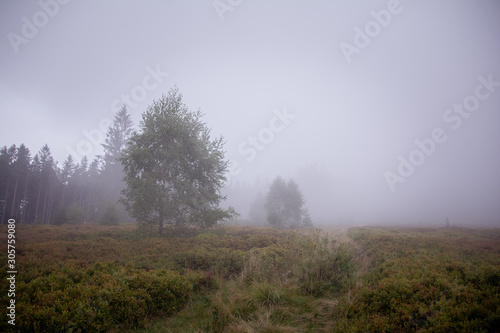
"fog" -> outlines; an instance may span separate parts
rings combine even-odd
[[[443,226],[447,217],[453,225],[500,226],[500,14],[499,1],[254,1],[232,0],[178,1],[81,1],[0,1],[0,109],[1,117],[0,146],[25,143],[35,154],[46,142],[60,166],[69,153],[77,160],[103,153],[100,144],[115,112],[126,104],[136,126],[148,105],[176,84],[190,110],[201,110],[213,136],[224,136],[227,159],[231,161],[225,205],[233,205],[244,219],[259,192],[265,193],[274,177],[294,178],[299,184],[314,222],[319,225],[407,224]]]

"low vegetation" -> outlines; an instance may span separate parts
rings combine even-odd
[[[299,231],[233,226],[214,228],[202,233],[194,229],[165,229],[163,236],[149,234],[132,225],[114,226],[83,225],[43,226],[19,225],[16,230],[17,254],[16,307],[19,313],[14,331],[23,332],[301,332],[313,331],[336,332],[499,332],[500,322],[500,230],[480,231],[464,229],[352,228],[347,234],[338,230],[328,232],[311,229]],[[6,250],[2,249],[2,270],[7,271],[5,256]],[[12,330],[3,319],[0,331]],[[6,279],[1,282],[2,290],[7,290]],[[2,304],[6,304],[6,293],[2,292]]]
[[[340,326],[340,331],[366,332],[500,332],[500,230],[480,230],[453,228],[430,229],[388,228],[352,228],[349,233],[352,238],[360,242],[366,254],[373,259],[369,272],[364,276],[362,285],[352,290],[355,300],[343,305],[345,315]]]

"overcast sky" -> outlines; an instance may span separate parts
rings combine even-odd
[[[148,1],[43,0],[37,1],[0,1],[0,107],[1,119],[0,146],[25,143],[34,155],[46,142],[60,164],[70,152],[78,159],[85,153],[92,155],[101,152],[97,140],[104,136],[100,130],[122,104],[127,103],[136,125],[150,103],[177,84],[188,108],[205,112],[205,120],[215,136],[222,135],[226,140],[227,158],[232,160],[231,180],[253,182],[257,176],[270,180],[276,176],[297,177],[299,170],[314,166],[321,171],[324,181],[304,185],[307,199],[316,210],[335,211],[334,218],[370,222],[443,221],[447,217],[455,223],[500,223],[500,1],[256,1],[220,0],[186,1],[154,0]]]

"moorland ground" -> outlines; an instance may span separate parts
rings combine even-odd
[[[17,313],[16,326],[8,325],[5,315],[0,326],[1,331],[37,332],[322,332],[500,332],[500,229],[436,228],[395,228],[369,227],[345,229],[312,229],[297,231],[239,226],[218,227],[202,232],[194,230],[166,230],[162,237],[141,232],[133,225],[111,227],[91,225],[36,226],[18,225],[16,229],[16,305]],[[7,228],[2,226],[1,271],[7,272]],[[2,279],[1,304],[7,304],[8,280]]]

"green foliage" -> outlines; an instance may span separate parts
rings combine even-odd
[[[55,213],[52,221],[54,225],[71,224],[83,224],[85,214],[83,208],[75,202],[67,207],[62,205],[57,209]]]
[[[67,223],[70,224],[83,224],[83,222],[85,214],[83,209],[78,203],[74,202],[67,208],[66,214],[67,216]]]
[[[231,276],[234,276],[241,272],[244,265],[244,252],[237,250],[233,250],[225,248],[208,250],[204,247],[197,247],[184,252],[174,255],[173,259],[176,267],[180,270],[185,270],[183,269],[208,271],[227,278]]]
[[[277,177],[270,186],[270,189],[266,197],[265,205],[268,223],[273,227],[278,228],[288,228],[295,229],[306,226],[311,227],[312,223],[307,210],[303,207],[305,203],[301,192],[296,182],[291,179],[287,182],[280,177]]]
[[[20,240],[16,246],[18,271],[16,282],[16,305],[20,317],[15,328],[21,332],[101,332],[109,331],[180,332],[399,332],[497,332],[500,321],[500,232],[451,228],[437,229],[355,228],[349,231],[350,239],[344,234],[329,234],[315,230],[297,232],[267,228],[229,227],[208,230],[188,229],[168,237],[153,237],[139,234],[134,226],[66,225],[57,227],[49,225],[36,226],[20,225],[15,228]],[[2,279],[0,288],[8,290],[7,279]],[[2,260],[0,269],[7,271],[7,260]],[[6,293],[0,295],[0,301],[6,305],[7,297]],[[8,331],[4,320],[0,325],[0,331]],[[1,251],[6,254],[5,242]]]
[[[356,228],[351,230],[351,236],[361,242],[366,250],[373,257],[374,265],[369,273],[365,275],[365,285],[353,292],[359,296],[348,306],[344,323],[352,331],[407,331],[430,332],[493,332],[499,330],[500,304],[500,236],[498,232],[490,233],[487,238],[471,230],[447,228],[443,229],[409,229]]]
[[[252,295],[251,295],[253,302],[256,302],[258,306],[262,306],[283,305],[287,302],[286,298],[286,294],[285,290],[279,287],[268,282],[264,282],[262,283],[255,283],[254,287],[254,291]]]
[[[101,224],[108,225],[117,225],[119,221],[132,221],[122,205],[116,205],[120,198],[121,192],[124,188],[123,178],[124,174],[122,166],[119,159],[122,155],[123,150],[127,147],[127,143],[131,136],[133,128],[133,122],[125,104],[115,114],[112,125],[107,130],[105,142],[102,146],[104,150],[104,156],[101,157],[102,166],[99,174],[91,178],[94,182],[94,187],[98,188],[93,196],[99,211],[101,215],[93,217]]]
[[[218,332],[261,331],[307,331],[328,330],[333,311],[334,303],[330,299],[351,285],[355,268],[350,250],[331,241],[329,237],[318,232],[310,234],[286,232],[285,237],[280,238],[277,242],[264,247],[254,248],[249,251],[244,267],[237,279],[225,282],[210,300],[212,309],[211,316],[205,319],[205,330]],[[316,285],[310,283],[318,278],[322,282]]]
[[[318,238],[312,247],[307,248],[306,252],[300,266],[299,284],[307,293],[317,297],[322,296],[329,292],[340,292],[344,288],[352,283],[353,276],[356,270],[351,252],[345,245],[341,245],[333,251],[332,246],[327,238]]]
[[[101,215],[99,219],[99,224],[104,225],[118,225],[119,223],[119,218],[114,204],[110,202],[109,201],[107,205],[104,209],[104,211]]]
[[[133,134],[120,159],[124,168],[126,187],[123,192],[122,202],[131,216],[135,218],[143,224],[152,226],[162,233],[164,225],[210,227],[225,219],[230,219],[236,215],[232,209],[225,210],[219,207],[219,202],[225,198],[219,193],[226,179],[224,175],[228,167],[228,162],[224,160],[223,143],[222,137],[211,141],[209,130],[201,120],[201,112],[190,112],[182,101],[182,96],[176,88],[169,91],[168,95],[154,102],[143,114],[139,132]]]
[[[46,276],[41,276],[29,282],[20,283],[17,301],[19,308],[23,309],[23,320],[20,320],[17,326],[22,332],[58,332],[70,330],[88,332],[104,332],[113,327],[138,327],[142,325],[149,315],[162,314],[171,314],[182,308],[186,303],[193,286],[187,279],[178,273],[162,269],[153,270],[148,272],[116,266],[116,264],[97,262],[83,271],[78,267],[67,265],[57,271],[52,272]]]
[[[271,329],[292,323],[290,327],[325,327],[330,310],[304,287],[299,277],[309,271],[312,276],[317,268],[304,266],[318,252],[318,235],[309,235],[268,228],[231,227],[162,237],[154,237],[138,234],[134,226],[66,225],[57,227],[49,225],[36,226],[21,225],[15,230],[24,237],[18,248],[18,264],[23,273],[18,275],[17,305],[22,311],[22,320],[16,327],[21,332],[97,332],[124,330],[137,330],[146,326],[155,331],[237,331],[248,325],[258,331],[264,328]],[[325,247],[336,253],[338,248],[332,243],[323,242]],[[334,289],[323,289],[321,294],[330,298]],[[0,287],[6,289],[6,280],[1,280]],[[5,302],[7,294],[2,294],[0,301]],[[7,270],[5,260],[0,269]]]
[[[102,145],[104,149],[104,160],[108,169],[110,166],[119,165],[118,161],[124,148],[127,146],[127,142],[132,133],[133,122],[130,116],[125,105],[116,112],[113,121],[113,125],[108,128],[105,143]],[[113,168],[113,171],[121,171],[121,167],[117,168]],[[118,172],[119,177],[122,172]]]
[[[52,222],[55,225],[62,225],[66,223],[67,223],[68,219],[67,214],[67,209],[62,204],[55,212],[53,217]],[[37,224],[41,223],[41,220],[37,220],[36,223]]]
[[[339,292],[350,285],[356,270],[351,251],[344,245],[338,246],[326,236],[322,236],[318,233],[306,236],[297,234],[283,242],[265,248],[252,250],[244,274],[245,279],[249,281],[280,281],[280,283],[290,283],[297,287],[306,295],[317,297],[325,296],[331,293]]]

